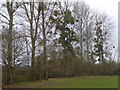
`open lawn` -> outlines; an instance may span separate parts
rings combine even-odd
[[[7,88],[118,88],[118,76],[82,76],[80,77],[75,77],[67,78],[63,78],[49,79],[48,81],[46,80],[40,81],[42,82],[37,81],[35,82],[31,82],[17,83],[13,85],[8,85],[4,87]]]

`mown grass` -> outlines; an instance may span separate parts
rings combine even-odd
[[[83,77],[79,77],[65,78],[59,78],[53,79],[47,80],[49,81],[44,80],[40,82],[39,81],[33,82],[29,82],[19,83],[12,85],[8,85],[4,87],[9,88],[118,88],[118,76],[81,76]]]

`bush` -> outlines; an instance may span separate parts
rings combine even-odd
[[[29,79],[27,76],[21,75],[15,75],[14,78],[14,83],[22,82],[26,82],[30,80]]]

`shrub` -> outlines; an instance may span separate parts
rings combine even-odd
[[[15,75],[14,78],[14,83],[22,82],[26,82],[30,80],[29,79],[27,76],[21,75]]]

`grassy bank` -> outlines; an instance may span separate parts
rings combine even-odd
[[[5,88],[117,88],[118,86],[118,76],[81,76],[83,77],[79,77],[63,78],[56,78],[50,79],[47,81],[48,80],[44,80],[40,82],[41,81],[32,82],[16,83],[17,84],[9,85],[5,86]]]

